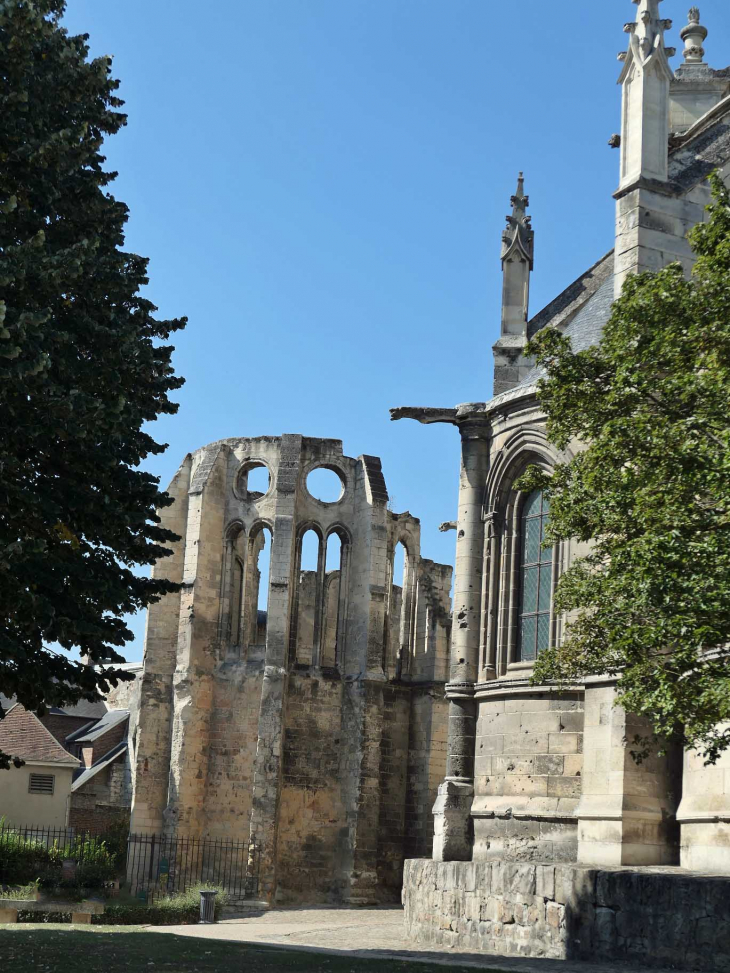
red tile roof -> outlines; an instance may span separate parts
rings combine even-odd
[[[26,710],[20,703],[16,703],[6,714],[4,719],[0,720],[0,750],[23,759],[63,763],[79,766],[78,760],[65,750],[43,725],[35,714]]]

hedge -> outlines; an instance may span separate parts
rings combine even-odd
[[[179,894],[163,897],[150,905],[138,904],[115,904],[107,905],[104,914],[92,914],[92,924],[103,925],[151,925],[155,926],[193,924],[200,920],[200,905],[199,890],[204,889],[216,889],[215,886],[201,885]],[[71,923],[71,913],[37,912],[19,910],[18,921],[28,923]],[[218,895],[215,901],[215,919],[219,918],[226,901],[226,893],[218,887]]]

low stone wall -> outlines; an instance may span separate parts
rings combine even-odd
[[[416,943],[461,948],[495,954],[579,960],[619,960],[645,965],[720,973],[730,973],[730,878],[690,873],[678,868],[638,868],[594,869],[573,865],[546,865],[505,862],[444,863],[427,860],[408,860],[405,865],[403,898],[407,933]]]

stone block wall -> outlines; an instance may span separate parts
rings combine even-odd
[[[572,865],[495,862],[446,863],[411,859],[405,864],[403,896],[407,934],[414,942],[494,954],[582,961],[628,961],[644,968],[663,967],[719,973],[730,972],[730,878],[689,873],[676,868],[623,868],[598,870]]]
[[[411,695],[407,688],[389,684],[382,689],[382,730],[380,740],[378,844],[377,849],[377,866],[378,884],[383,891],[383,897],[398,900],[401,887],[404,852],[405,821],[409,768],[408,760]]]
[[[263,662],[259,660],[247,664],[239,662],[225,663],[215,671],[213,685],[213,717],[211,721],[204,809],[208,837],[248,840],[259,711],[263,677]]]
[[[425,857],[432,852],[434,821],[432,809],[433,799],[446,772],[448,715],[448,705],[443,689],[436,685],[426,685],[413,692],[409,734],[408,767],[409,784],[406,796],[405,815],[405,857]]]
[[[548,691],[531,691],[520,685],[512,688],[498,687],[496,691],[486,691],[479,697],[475,765],[475,797],[472,809],[474,820],[474,860],[505,859],[519,861],[550,860],[561,862],[575,862],[577,854],[577,827],[575,811],[580,795],[583,766],[583,702],[581,693],[568,693],[558,696]]]
[[[322,901],[336,901],[343,885],[343,839],[342,828],[345,817],[340,784],[340,750],[347,745],[341,722],[342,704],[342,681],[338,678],[322,678],[305,671],[291,674],[288,684],[285,715],[281,790],[279,808],[277,851],[277,900],[282,903],[312,898]]]
[[[70,797],[68,827],[95,833],[101,833],[120,822],[129,820],[129,795],[127,787],[127,754],[121,754],[119,758],[95,775],[84,785],[72,793]]]

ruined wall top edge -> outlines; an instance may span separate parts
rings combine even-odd
[[[288,438],[300,438],[304,449],[322,450],[347,460],[343,452],[343,441],[338,439],[300,436],[296,434],[288,434],[288,436],[229,437],[218,440],[200,447],[190,453],[193,458],[209,451],[227,447],[233,451],[241,449],[248,450],[260,447],[264,448],[268,446],[280,449],[283,439]]]

